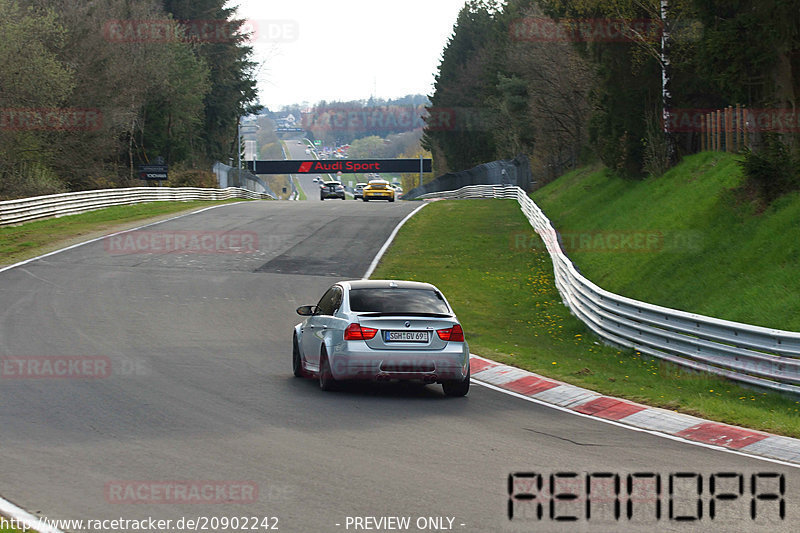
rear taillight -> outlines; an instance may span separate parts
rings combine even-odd
[[[344,330],[344,340],[369,340],[375,337],[378,330],[373,328],[363,327],[356,323],[352,323]]]
[[[462,327],[458,324],[456,324],[450,328],[437,330],[438,337],[445,341],[460,342],[464,342],[464,335]]]

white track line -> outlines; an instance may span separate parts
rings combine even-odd
[[[10,502],[0,498],[0,514],[16,520],[18,524],[25,524],[26,528],[33,529],[40,533],[65,533],[44,523],[42,518],[36,516],[31,514]]]
[[[393,241],[400,229],[407,221],[428,204],[427,202],[423,202],[422,204],[404,218],[394,229],[373,260],[362,279],[369,279],[377,266],[380,260]]]
[[[764,461],[795,468],[800,468],[798,464],[779,460],[757,455],[753,455],[732,449],[696,441],[688,440],[678,436],[667,434],[652,430],[629,425],[623,423],[594,416],[582,413],[515,392],[507,390],[489,383],[483,382],[476,378],[472,378],[473,383],[521,399],[577,416],[590,419],[634,431],[646,433],[656,436],[693,445]]]
[[[29,259],[14,264],[0,269],[0,273],[19,267],[40,259],[44,258],[110,237],[138,230],[217,208],[232,205],[236,205],[236,203],[229,203],[212,206],[148,224],[107,235],[73,245]],[[0,497],[0,514],[16,520],[41,533],[65,533],[55,528],[44,524],[40,522],[41,519],[29,513],[11,502]]]
[[[81,246],[99,241],[109,237],[118,235],[138,230],[199,213],[213,209],[230,205],[235,205],[235,203],[212,206],[188,213],[185,213],[168,219],[162,220],[134,228],[129,229],[106,235],[76,244],[13,264],[0,269],[0,273],[38,260],[47,257],[73,249]]]

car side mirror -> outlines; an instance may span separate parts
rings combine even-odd
[[[306,305],[297,308],[296,311],[298,315],[305,316],[311,316],[315,314],[317,310],[317,306],[311,305]]]

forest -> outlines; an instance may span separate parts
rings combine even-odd
[[[661,174],[684,156],[702,149],[697,118],[705,111],[740,105],[789,118],[755,132],[758,142],[752,153],[746,155],[756,174],[774,174],[775,169],[799,168],[797,105],[800,92],[800,0],[509,0],[505,2],[469,0],[461,11],[442,57],[431,100],[431,110],[453,117],[446,127],[429,123],[422,142],[433,154],[437,173],[468,168],[477,164],[523,153],[531,158],[536,180],[543,184],[578,166],[597,160],[623,177],[634,179]],[[800,173],[794,172],[781,187],[800,188]],[[689,117],[688,126],[679,121]]]
[[[209,170],[215,160],[227,161],[236,154],[238,117],[258,110],[252,51],[243,23],[225,0],[98,0],[86,3],[69,0],[0,0],[0,136],[0,200],[78,190],[143,185],[136,173],[137,166],[162,160],[170,166],[170,185],[209,185]]]
[[[745,152],[747,173],[770,198],[800,187],[797,99],[800,92],[800,0],[467,0],[442,55],[432,95],[365,102],[320,102],[302,116],[309,135],[332,145],[369,137],[376,150],[378,139],[411,140],[402,133],[424,125],[423,150],[392,149],[387,152],[432,153],[436,175],[526,153],[530,158],[537,183],[543,184],[580,165],[595,161],[631,180],[663,173],[684,156],[703,149],[697,119],[705,112],[739,105],[781,118],[754,132],[755,143]],[[0,200],[75,190],[140,185],[136,166],[162,160],[170,166],[170,185],[212,185],[208,170],[214,162],[236,158],[237,118],[259,111],[252,53],[245,24],[225,0],[0,0]]]

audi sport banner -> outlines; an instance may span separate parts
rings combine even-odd
[[[338,160],[267,160],[247,161],[247,168],[257,174],[311,174],[334,173],[340,172],[344,174],[353,173],[413,173],[420,172],[421,166],[423,172],[432,172],[432,159],[422,159],[422,166],[419,159],[376,159],[362,160],[340,159]]]

